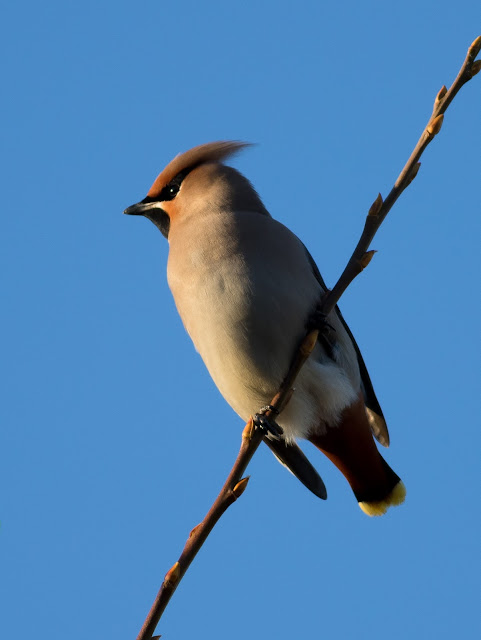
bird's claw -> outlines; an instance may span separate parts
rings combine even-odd
[[[319,330],[319,341],[322,345],[326,353],[331,360],[335,360],[335,350],[336,340],[334,335],[331,335],[336,333],[335,329],[327,320],[328,315],[321,311],[320,304],[312,312],[307,320],[306,327],[308,331],[315,330]]]
[[[316,307],[309,317],[307,323],[307,329],[316,329],[320,331],[320,333],[326,333],[327,331],[331,331],[335,332],[334,328],[327,320],[328,316],[317,307]]]
[[[266,405],[259,410],[259,412],[254,415],[253,420],[256,427],[263,431],[264,435],[270,439],[280,440],[281,439],[283,432],[282,428],[272,419],[265,415],[268,411],[277,415],[279,412],[273,405]]]
[[[258,415],[264,415],[269,411],[277,415],[279,414],[279,410],[277,408],[270,404],[264,406],[259,410]]]

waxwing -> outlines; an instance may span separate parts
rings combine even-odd
[[[271,401],[286,374],[293,355],[326,288],[317,266],[301,241],[286,227],[271,217],[252,185],[243,175],[222,161],[245,147],[245,143],[224,141],[201,145],[175,157],[159,175],[142,201],[126,209],[124,213],[143,215],[156,225],[169,242],[167,277],[179,313],[186,329],[222,395],[245,422]],[[320,477],[296,444],[298,438],[308,439],[335,464],[347,479],[362,510],[369,515],[383,515],[389,506],[403,503],[405,495],[404,485],[379,453],[372,435],[385,447],[389,444],[388,430],[360,351],[338,308],[328,316],[329,336],[321,338],[298,376],[292,398],[277,420],[284,433],[280,439],[265,438],[275,455],[312,491],[321,498],[326,498],[325,487]]]

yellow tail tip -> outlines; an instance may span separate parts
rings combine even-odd
[[[369,502],[360,502],[358,503],[363,512],[370,516],[380,516],[386,513],[387,509],[391,506],[396,506],[403,503],[406,495],[406,488],[402,481],[399,481],[390,493],[384,500]]]

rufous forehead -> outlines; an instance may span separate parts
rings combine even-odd
[[[170,181],[176,174],[169,177],[171,172],[167,173],[168,166],[159,174],[148,191],[147,196],[154,197],[159,196],[164,186],[166,186]]]

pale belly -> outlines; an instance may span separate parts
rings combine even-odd
[[[251,241],[241,253],[232,244],[224,254],[217,250],[214,261],[194,248],[189,255],[183,255],[181,264],[173,273],[169,266],[169,283],[179,312],[186,328],[220,392],[236,412],[245,420],[271,401],[286,374],[296,348],[305,333],[305,325],[322,292],[298,240],[291,234],[287,238],[287,250],[281,253],[263,242]],[[295,391],[289,404],[278,420],[288,438],[306,437],[309,431],[325,423],[335,423],[342,409],[356,398],[358,388],[339,365],[328,358],[319,344],[297,379]],[[332,322],[341,325],[335,317]]]

